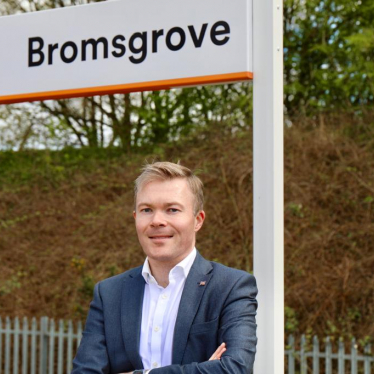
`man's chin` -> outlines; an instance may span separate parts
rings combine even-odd
[[[157,251],[157,248],[156,250],[152,250],[147,253],[148,259],[152,262],[165,263],[165,264],[169,263],[173,263],[180,257],[175,253],[176,252],[171,250],[166,252],[167,251]]]
[[[171,255],[167,254],[155,254],[153,253],[148,255],[148,258],[155,261],[164,262],[168,262],[173,261],[173,260],[175,257]]]
[[[149,239],[151,244],[155,246],[159,246],[170,245],[170,244],[173,240],[173,236],[167,237],[167,236],[165,237],[150,237]]]

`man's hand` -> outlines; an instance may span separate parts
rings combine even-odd
[[[224,343],[222,343],[213,354],[210,358],[209,361],[218,360],[220,359],[222,355],[226,350],[226,344]],[[130,373],[119,373],[122,374],[132,374],[132,372]]]
[[[226,344],[224,343],[222,343],[213,354],[210,358],[209,361],[215,360],[219,360],[224,352],[226,351]]]

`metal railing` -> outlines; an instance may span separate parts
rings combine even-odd
[[[61,320],[57,323],[52,319],[45,317],[40,318],[39,322],[33,317],[30,324],[28,318],[23,318],[22,323],[17,317],[12,321],[8,316],[5,321],[0,318],[0,374],[56,374],[70,373],[72,368],[72,361],[81,339],[82,329],[82,322],[74,324],[71,320],[65,321]],[[371,352],[371,347],[368,343],[359,354],[359,346],[353,338],[349,343],[349,350],[343,340],[333,343],[328,336],[321,342],[316,336],[309,340],[303,334],[298,342],[291,334],[288,339],[285,352],[286,362],[285,373],[290,374],[371,374],[374,366],[374,357]]]
[[[316,335],[309,341],[304,334],[301,337],[300,342],[296,348],[295,339],[292,335],[288,337],[288,342],[285,353],[286,357],[286,373],[291,374],[336,374],[371,374],[372,363],[374,362],[374,358],[371,354],[371,344],[366,344],[361,355],[359,354],[358,345],[354,338],[349,343],[349,351],[346,353],[346,344],[341,340],[334,344],[328,336],[323,341],[323,347],[321,347],[320,341]]]
[[[27,318],[23,318],[22,325],[17,317],[12,322],[8,316],[4,321],[0,320],[0,373],[9,374],[51,374],[55,373],[62,374],[71,372],[73,358],[81,340],[82,326],[81,322],[78,322],[75,327],[71,320],[65,321],[60,320],[57,325],[54,320],[47,317],[41,317],[38,325],[36,318],[32,318],[30,325]]]

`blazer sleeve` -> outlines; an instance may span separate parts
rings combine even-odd
[[[252,373],[257,341],[256,332],[256,317],[257,303],[256,299],[257,291],[256,282],[254,276],[245,273],[237,281],[232,288],[220,314],[219,343],[225,342],[227,349],[220,360],[208,361],[200,363],[195,362],[185,365],[171,365],[156,369],[152,369],[151,374],[248,374]]]
[[[104,328],[103,305],[100,293],[100,283],[97,283],[94,289],[94,293],[93,300],[90,305],[90,308],[82,338],[77,354],[73,361],[73,369],[72,374],[106,374],[110,372],[110,367],[108,358]]]

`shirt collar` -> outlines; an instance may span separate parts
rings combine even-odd
[[[169,277],[174,277],[177,273],[182,274],[184,279],[186,279],[196,257],[197,251],[195,247],[194,247],[190,254],[179,263],[175,267],[170,270]],[[151,272],[148,257],[145,260],[142,271],[142,275],[144,279],[147,284],[152,283],[157,284],[157,282],[153,276]]]

